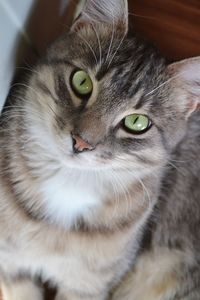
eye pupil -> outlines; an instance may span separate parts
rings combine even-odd
[[[133,124],[137,123],[137,122],[139,118],[138,116],[134,121]]]
[[[80,85],[83,85],[86,81],[86,77],[81,83]]]

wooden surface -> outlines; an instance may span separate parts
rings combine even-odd
[[[200,55],[200,0],[129,0],[130,22],[137,33],[153,42],[169,60],[181,60],[179,59]],[[37,0],[32,12],[27,25],[29,34],[31,38],[34,48],[39,56],[43,55],[48,45],[57,37],[64,32],[68,31],[73,19],[76,6],[77,0],[70,0],[67,9],[61,13],[60,10],[61,0]],[[30,55],[24,54],[19,57],[28,57],[28,62],[35,61],[35,57],[31,60]]]
[[[200,0],[129,0],[130,23],[133,25],[134,30],[154,43],[169,60],[181,60],[179,59],[200,55]],[[60,10],[60,5],[61,1],[55,0],[37,0],[27,24],[27,31],[28,31],[35,49],[39,56],[43,55],[48,45],[60,35],[65,32],[68,31],[72,22],[76,6],[78,0],[70,0],[66,10],[61,13]]]
[[[171,60],[178,60],[189,57],[200,55],[200,0],[129,0],[129,6],[130,16],[134,29],[142,35],[153,41],[162,52],[165,55]]]
[[[179,60],[183,58],[200,55],[200,0],[129,0],[130,22],[133,24],[133,28],[143,36],[154,42],[161,52],[169,58],[169,60]],[[43,54],[48,44],[63,32],[68,31],[69,27],[72,22],[77,0],[71,0],[66,11],[60,14],[60,1],[56,0],[38,0],[36,4],[29,21],[28,30],[35,46],[40,54]]]
[[[69,0],[69,5],[67,5],[65,10],[61,11],[61,1],[55,0],[37,0],[36,3],[28,22],[27,27],[27,31],[28,31],[32,41],[39,54],[43,54],[49,44],[62,34],[68,31],[73,19],[75,9],[76,9],[77,0]]]

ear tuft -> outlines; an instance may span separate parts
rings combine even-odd
[[[182,104],[186,106],[186,113],[187,117],[193,112],[198,109],[200,109],[200,57],[195,57],[197,58],[192,58],[188,59],[175,63],[171,64],[168,68],[169,74],[171,75],[172,79],[173,86],[175,87],[178,93],[179,98],[186,99],[186,103]]]
[[[72,27],[72,31],[78,31],[85,26],[92,23],[98,23],[110,25],[120,26],[126,33],[128,30],[128,4],[127,0],[87,0],[85,6],[82,11],[80,16],[75,20],[75,22]]]

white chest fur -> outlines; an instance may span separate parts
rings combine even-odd
[[[97,210],[102,207],[106,199],[116,198],[119,202],[119,195],[123,195],[127,198],[129,186],[133,184],[134,178],[130,172],[122,171],[115,171],[107,169],[99,171],[88,170],[68,169],[70,170],[62,169],[51,177],[41,183],[40,188],[40,192],[42,193],[42,197],[45,204],[45,215],[52,220],[52,222],[59,224],[67,228],[69,228],[76,223],[77,218],[91,217],[94,212],[98,214]]]
[[[95,176],[95,173],[91,172],[89,173],[76,170],[75,171],[67,172],[61,171],[52,177],[42,183],[41,188],[42,195],[45,203],[46,211],[47,216],[53,221],[57,223],[61,224],[65,227],[70,227],[74,223],[77,218],[85,215],[91,212],[91,210],[98,206],[102,204],[102,199],[105,195],[105,188],[104,183],[106,182],[102,179],[103,174],[100,176]]]

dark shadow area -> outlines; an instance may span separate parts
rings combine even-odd
[[[74,12],[76,8],[77,0],[71,0],[63,11],[61,11],[62,5],[62,0],[37,0],[33,13],[29,20],[29,23],[27,27],[27,31],[28,31],[32,41],[40,55],[43,55],[45,51],[49,44],[53,41],[60,35],[68,31],[71,24],[74,16]]]
[[[67,5],[64,8],[66,9],[61,10],[62,5],[62,0],[36,0],[33,6],[29,16],[27,19],[27,24],[25,25],[25,29],[28,35],[29,39],[27,41],[21,33],[20,33],[16,41],[16,46],[14,50],[14,58],[15,70],[14,75],[9,94],[6,101],[6,105],[8,105],[13,95],[18,87],[18,82],[23,82],[26,75],[30,73],[32,68],[39,58],[43,56],[48,45],[52,43],[57,37],[64,33],[68,31],[73,20],[74,14],[78,0],[69,0]]]
[[[166,56],[169,61],[176,61],[187,58],[200,55],[200,0],[156,0],[152,1],[148,0],[129,0],[130,19],[135,31],[142,36],[153,42],[158,49]]]

